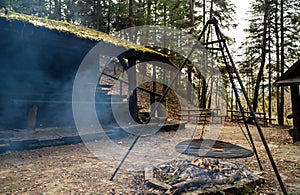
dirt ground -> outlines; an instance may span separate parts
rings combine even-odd
[[[27,151],[10,151],[0,154],[0,194],[163,194],[162,191],[147,188],[144,181],[144,173],[140,170],[127,170],[121,169],[113,181],[108,181],[116,167],[115,164],[104,161],[97,157],[87,148],[85,144],[70,145],[50,147]],[[264,134],[287,190],[291,194],[300,194],[300,144],[293,144],[288,134],[288,127],[283,127],[274,126],[263,128]],[[262,185],[256,188],[256,193],[263,194],[280,194],[281,190],[258,134],[252,125],[251,129],[261,162],[264,170],[260,171],[255,157],[236,159],[226,159],[223,161],[230,161],[245,165],[251,171],[264,177],[266,182]],[[226,122],[225,127],[223,127],[220,138],[221,140],[247,147],[249,146],[242,133],[237,123]],[[156,136],[164,134],[172,134],[172,132],[160,132]]]

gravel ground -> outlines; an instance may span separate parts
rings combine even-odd
[[[144,172],[140,169],[120,169],[113,182],[109,180],[116,167],[118,160],[111,162],[98,156],[89,150],[93,147],[99,147],[96,141],[92,143],[50,147],[27,151],[10,151],[0,154],[0,194],[163,194],[162,191],[147,188],[144,181]],[[289,193],[294,194],[300,194],[300,144],[292,144],[291,139],[288,135],[288,127],[284,127],[272,126],[263,128],[264,133],[285,185]],[[227,159],[223,160],[242,164],[249,170],[264,177],[266,180],[265,184],[256,188],[256,193],[267,194],[277,194],[281,192],[279,185],[276,178],[258,134],[254,127],[250,126],[260,159],[264,169],[263,171],[260,170],[255,157],[236,159]],[[220,139],[249,148],[249,146],[240,129],[236,123],[227,122],[222,129]],[[174,136],[174,132],[162,132],[152,136],[158,138],[164,136],[164,142],[177,143],[181,140],[179,136]],[[140,153],[149,154],[150,148],[146,145],[139,148]],[[116,143],[123,143],[126,147],[126,140],[120,140]],[[139,159],[131,159],[130,163],[136,161],[137,165]],[[148,139],[149,138],[142,138],[141,142]],[[122,157],[122,150],[119,157]],[[103,157],[107,154],[101,154]],[[191,158],[187,156],[183,158]]]

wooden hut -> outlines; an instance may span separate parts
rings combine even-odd
[[[276,80],[275,84],[278,86],[289,86],[291,91],[292,111],[293,121],[293,125],[294,127],[291,133],[293,137],[293,141],[296,142],[296,141],[300,141],[300,96],[299,92],[300,78],[300,58],[296,63],[291,66],[281,77]]]
[[[117,57],[125,70],[135,65],[137,61],[158,61],[170,63],[167,56],[145,47],[121,40],[103,33],[69,23],[56,21],[37,17],[14,13],[9,13],[8,15],[0,14],[0,112],[1,121],[0,124],[1,128],[6,128],[10,127],[19,128],[26,128],[29,120],[29,126],[33,127],[37,124],[46,126],[59,125],[68,125],[73,123],[72,116],[72,88],[76,73],[82,61],[87,53],[99,42],[111,49],[126,49],[123,53]],[[133,102],[131,105],[131,109],[133,116],[137,117],[137,103],[136,93],[133,93]],[[106,55],[112,55],[108,49]],[[135,81],[134,74],[130,80]],[[51,122],[48,118],[52,118]]]

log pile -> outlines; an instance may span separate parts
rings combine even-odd
[[[244,167],[240,165],[232,163],[226,162],[222,162],[218,160],[214,159],[202,159],[198,159],[190,160],[172,160],[172,161],[160,164],[153,168],[153,178],[149,179],[148,177],[148,186],[164,190],[167,192],[172,194],[176,192],[177,193],[184,191],[192,191],[197,190],[203,192],[210,192],[217,189],[235,189],[240,188],[246,185],[250,185],[255,186],[264,181],[259,177],[253,174]]]

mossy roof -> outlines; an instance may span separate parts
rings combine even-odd
[[[140,51],[160,55],[165,58],[167,56],[161,53],[143,46],[135,44],[131,42],[125,41],[120,39],[98,31],[78,25],[73,24],[66,22],[59,21],[28,15],[13,12],[9,12],[6,16],[4,13],[0,13],[0,17],[4,18],[7,20],[18,21],[31,24],[37,27],[48,28],[46,29],[54,30],[65,33],[74,35],[79,38],[86,39],[93,41],[99,42],[101,41],[113,45],[117,47],[122,47],[126,49],[132,49],[136,51]]]

